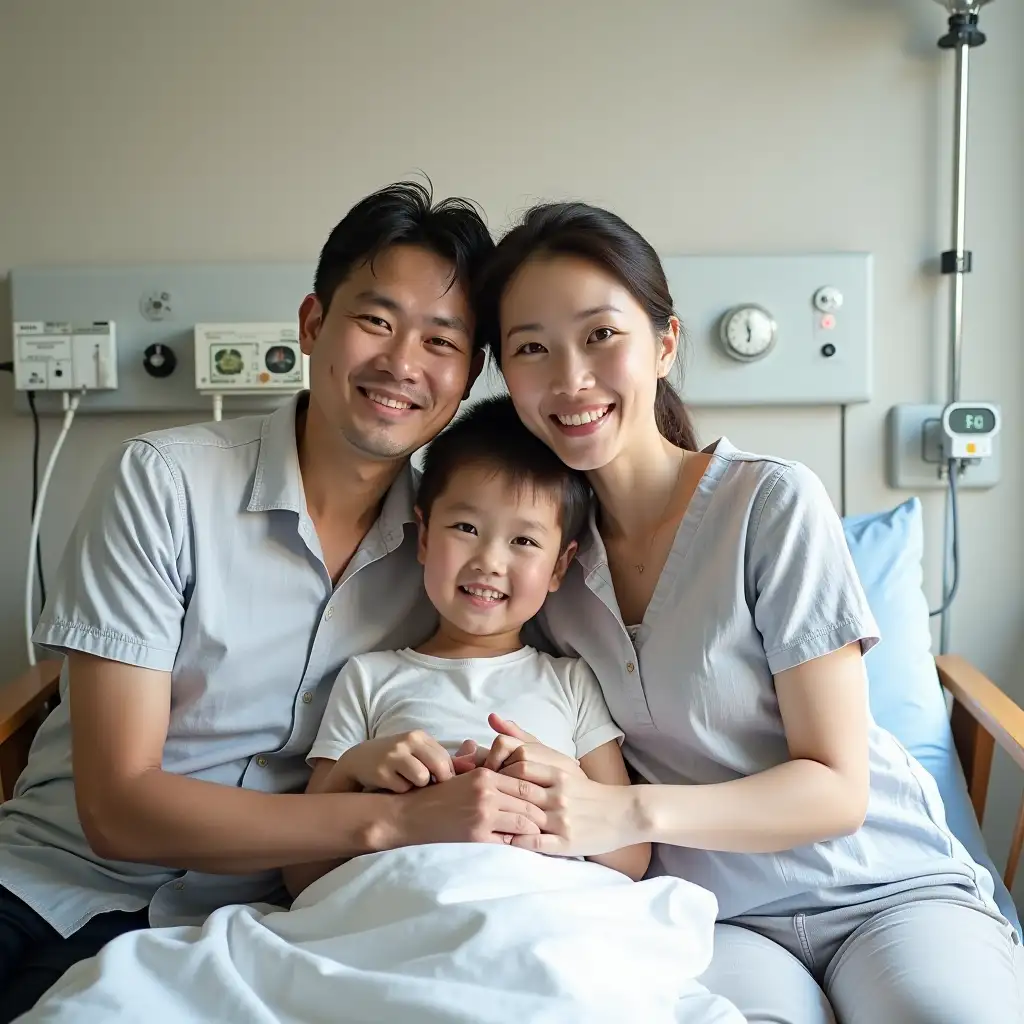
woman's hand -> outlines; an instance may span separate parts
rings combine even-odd
[[[577,761],[545,746],[515,724],[492,714],[488,723],[500,734],[490,749],[480,747],[468,739],[457,752],[454,761],[455,773],[462,774],[483,767],[494,749],[510,740],[514,747],[497,774],[523,785],[523,793],[531,793],[530,801],[541,811],[538,834],[519,834],[507,837],[509,844],[538,852],[563,856],[598,857],[642,842],[633,786],[592,781]],[[629,781],[623,770],[622,782]]]
[[[540,804],[544,811],[542,834],[513,836],[511,845],[543,853],[564,856],[594,857],[643,842],[635,800],[635,787],[607,784],[591,781],[582,771],[567,772],[550,765],[524,760],[505,766],[499,774],[542,788],[543,794]]]

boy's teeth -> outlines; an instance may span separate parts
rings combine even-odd
[[[491,600],[499,600],[505,597],[504,593],[488,588],[467,586],[463,588],[469,594]]]
[[[582,425],[599,420],[605,416],[609,411],[611,407],[609,406],[602,409],[576,414],[566,415],[558,415],[557,418],[562,425]]]
[[[409,409],[413,408],[412,404],[398,400],[372,392],[368,392],[368,397],[373,401],[378,404],[397,409]]]

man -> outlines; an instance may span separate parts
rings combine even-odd
[[[301,344],[310,358],[310,391],[271,414],[165,430],[131,439],[102,473],[69,543],[55,587],[35,633],[35,641],[65,656],[61,703],[43,725],[13,799],[0,807],[0,1022],[19,1016],[69,967],[127,929],[199,921],[220,905],[281,900],[280,867],[430,841],[502,841],[502,834],[537,830],[535,807],[522,798],[518,781],[480,770],[413,794],[301,794],[309,772],[305,763],[331,684],[349,655],[417,643],[434,625],[417,560],[410,455],[447,426],[482,367],[468,294],[493,242],[475,209],[460,199],[438,203],[418,184],[398,184],[363,199],[335,227],[321,253],[313,291],[299,309]]]

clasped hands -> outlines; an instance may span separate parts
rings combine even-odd
[[[497,735],[489,749],[467,740],[453,757],[433,738],[419,731],[367,741],[347,751],[336,763],[325,784],[327,791],[361,789],[398,794],[392,807],[393,824],[388,845],[394,846],[454,842],[497,842],[561,856],[595,856],[623,846],[619,822],[625,817],[624,787],[603,785],[589,779],[576,760],[548,747],[514,724],[492,713],[487,720]]]
[[[512,765],[529,763],[546,766],[566,773],[583,775],[579,762],[543,744],[516,724],[492,713],[487,720],[497,735],[489,749],[467,739],[453,757],[437,740],[421,730],[366,741],[348,750],[338,761],[336,770],[366,790],[382,790],[400,794],[435,783],[445,782],[479,768],[512,777]]]

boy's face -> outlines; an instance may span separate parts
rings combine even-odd
[[[548,593],[557,589],[575,552],[575,542],[563,553],[557,498],[552,493],[526,485],[517,492],[503,474],[485,466],[471,466],[458,470],[432,507],[428,526],[420,525],[419,558],[424,567],[425,588],[431,601],[444,620],[467,635],[494,637],[518,633],[523,624],[539,611]]]

